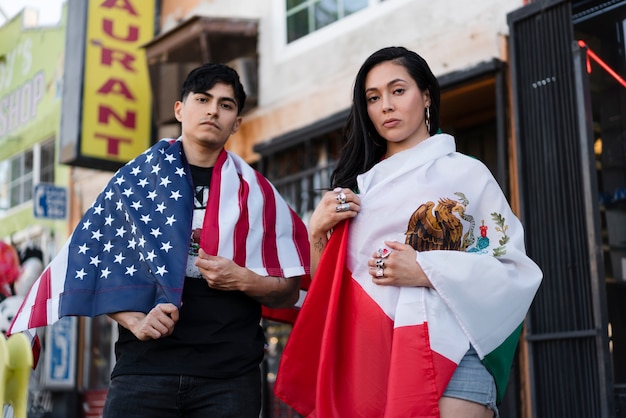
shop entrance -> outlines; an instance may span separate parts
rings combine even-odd
[[[544,280],[532,306],[527,323],[530,372],[530,410],[533,416],[606,417],[625,416],[620,396],[624,383],[624,345],[623,328],[626,309],[618,302],[626,295],[623,288],[626,253],[620,253],[626,243],[626,198],[620,194],[625,185],[626,161],[625,85],[619,82],[626,70],[624,55],[624,27],[626,1],[582,1],[542,0],[509,14],[512,81],[523,222],[527,231],[527,250],[544,271]]]
[[[626,53],[626,2],[602,2],[604,7],[588,2],[574,2],[573,11],[574,36],[587,51],[587,69],[590,87],[591,106],[593,121],[593,145],[596,169],[601,230],[608,313],[608,330],[611,364],[618,416],[626,416],[626,306],[623,302],[626,298]]]

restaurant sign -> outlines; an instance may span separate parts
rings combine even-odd
[[[67,28],[65,85],[61,126],[61,142],[60,159],[62,163],[94,168],[115,170],[148,148],[151,142],[151,98],[149,74],[143,45],[154,37],[155,1],[141,0],[68,0],[68,21]]]

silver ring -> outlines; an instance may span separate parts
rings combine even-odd
[[[392,251],[386,248],[379,248],[377,252],[378,256],[381,258],[385,258],[389,256],[391,252]]]
[[[380,258],[378,260],[377,258],[375,263],[377,268],[384,269],[384,259]]]
[[[346,197],[345,193],[341,192],[337,194],[336,199],[340,204],[342,204],[346,203]]]
[[[376,271],[376,277],[383,277],[384,271],[384,269],[382,268],[377,268]]]
[[[336,206],[336,212],[345,212],[350,210],[350,204],[348,203],[343,203]]]

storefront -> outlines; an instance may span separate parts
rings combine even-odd
[[[611,359],[610,368],[617,409],[622,413],[626,412],[626,310],[623,301],[626,297],[626,53],[626,1],[600,2],[579,1],[573,4],[573,22],[575,39],[586,53],[585,64],[589,80],[592,122],[592,134],[598,206],[593,216],[599,218],[601,228],[604,281],[606,285],[606,304],[608,311],[608,347]]]

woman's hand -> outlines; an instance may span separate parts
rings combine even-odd
[[[419,287],[432,287],[431,283],[416,259],[416,251],[410,245],[394,241],[384,241],[389,250],[385,251],[378,251],[372,254],[372,258],[368,261],[369,271],[374,283],[379,285],[394,286]]]
[[[325,193],[312,215],[309,221],[309,230],[311,236],[326,236],[329,231],[338,223],[343,220],[355,217],[360,210],[360,198],[348,188],[336,188]]]
[[[346,219],[352,218],[356,216],[360,210],[360,199],[358,195],[346,188],[335,188],[334,190],[326,192],[323,196],[312,215],[309,221],[309,236],[311,247],[311,275],[313,275],[322,252],[328,241],[330,231],[340,222]]]

